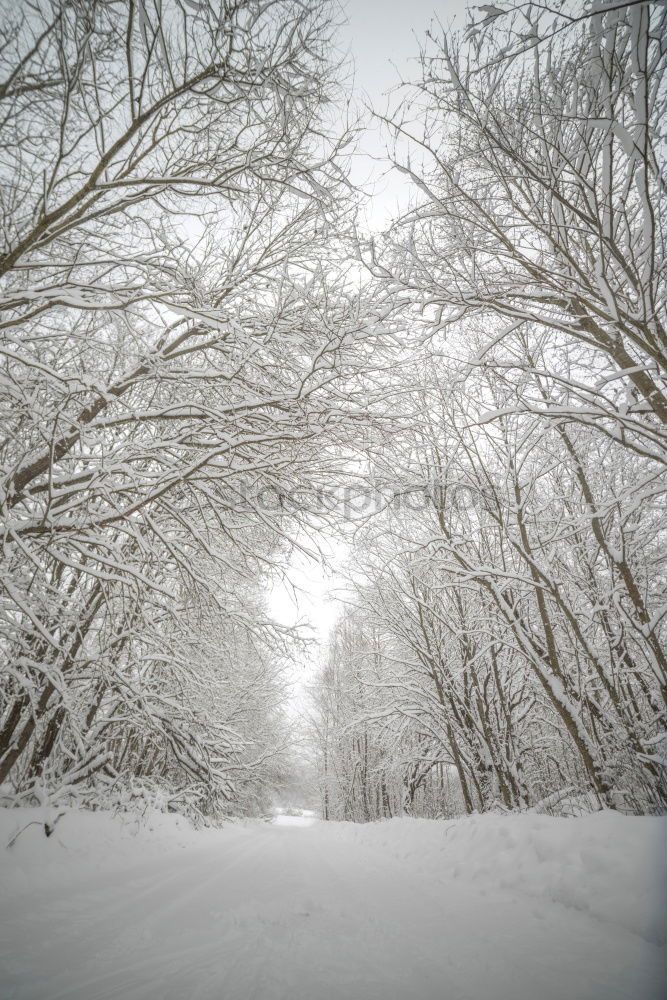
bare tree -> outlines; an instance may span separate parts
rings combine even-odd
[[[281,500],[299,487],[315,490],[336,471],[335,445],[358,423],[360,407],[349,390],[357,341],[374,335],[373,320],[347,279],[341,249],[351,213],[342,155],[348,137],[330,111],[340,94],[329,52],[332,24],[326,3],[244,0],[223,4],[92,0],[76,4],[34,3],[5,17],[0,115],[5,160],[0,188],[5,240],[0,266],[3,440],[1,444],[3,517],[3,710],[0,734],[0,775],[27,795],[36,781],[65,781],[155,773],[173,787],[194,780],[199,802],[210,784],[227,796],[255,757],[257,775],[281,739],[269,738],[272,697],[266,702],[267,743],[250,752],[246,729],[231,737],[218,718],[193,707],[223,689],[228,654],[216,654],[218,680],[201,645],[217,614],[234,623],[236,643],[254,635],[264,656],[273,632],[260,613],[243,615],[232,596],[243,578],[254,601],[265,569],[281,564],[301,513]],[[255,733],[261,733],[262,690],[273,691],[281,668],[277,651],[275,667],[254,674]]]
[[[422,75],[400,116],[387,123],[410,148],[410,161],[397,163],[422,193],[421,203],[395,224],[389,243],[401,248],[397,255],[375,260],[379,271],[387,269],[409,297],[417,297],[441,329],[471,319],[495,319],[488,346],[522,323],[536,323],[605,355],[613,364],[612,378],[627,386],[629,398],[621,413],[654,415],[662,425],[667,421],[665,311],[665,189],[660,160],[666,97],[665,9],[663,4],[603,5],[580,20],[563,7],[558,31],[539,43],[538,7],[527,7],[523,48],[517,19],[489,15],[485,28],[470,35],[468,42],[444,32],[430,36],[421,56]],[[590,386],[590,399],[605,409],[607,401],[593,399],[605,383]]]

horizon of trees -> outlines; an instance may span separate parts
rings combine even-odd
[[[75,801],[93,808],[151,803],[202,818],[265,810],[277,788],[295,788],[294,722],[286,715],[287,666],[304,646],[300,632],[271,622],[265,603],[266,580],[286,572],[298,539],[325,530],[351,539],[351,595],[311,694],[310,746],[324,817],[362,821],[399,814],[438,816],[501,808],[566,810],[584,802],[635,813],[666,811],[665,488],[666,363],[664,126],[667,97],[667,11],[659,2],[594,5],[581,17],[565,3],[556,15],[532,4],[489,10],[463,36],[432,28],[421,51],[421,73],[384,127],[394,141],[393,165],[413,183],[414,201],[384,234],[363,233],[356,222],[359,198],[346,177],[355,134],[335,57],[335,9],[325,0],[83,0],[38,2],[3,11],[0,80],[1,173],[2,505],[0,772],[4,802]],[[344,519],[333,498],[343,483],[381,501]]]

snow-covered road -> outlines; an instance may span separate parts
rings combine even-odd
[[[98,867],[52,874],[48,885],[23,885],[6,910],[0,938],[3,960],[1,998],[8,1000],[372,1000],[655,1000],[662,996],[659,947],[631,930],[569,906],[513,893],[443,870],[431,874],[415,863],[415,856],[379,848],[355,835],[341,834],[339,825],[282,822],[202,834],[200,841],[112,868]]]

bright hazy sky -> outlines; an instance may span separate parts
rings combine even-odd
[[[348,0],[344,4],[350,22],[341,30],[340,45],[349,51],[355,66],[355,93],[357,101],[369,103],[381,111],[386,107],[386,93],[403,79],[412,79],[418,70],[414,60],[418,55],[420,42],[434,15],[445,25],[465,26],[467,4],[462,0],[406,0],[402,3],[395,0]],[[325,640],[339,612],[339,606],[332,592],[341,587],[342,580],[325,572],[321,565],[297,554],[293,561],[290,575],[299,592],[296,599],[290,588],[277,584],[269,594],[269,610],[283,625],[309,620],[321,641]],[[373,163],[385,153],[383,139],[377,130],[369,130],[362,143],[364,155],[356,159],[353,174],[355,182],[374,186],[375,194],[366,219],[373,228],[380,229],[389,221],[399,203],[405,205],[405,189],[401,179],[382,177],[387,165]],[[331,539],[319,538],[316,543],[333,551],[336,547]],[[313,663],[301,665],[303,680],[312,667]],[[344,550],[337,549],[338,558],[344,558]]]
[[[354,92],[358,101],[368,103],[380,112],[386,110],[388,98],[394,105],[397,99],[388,97],[389,92],[401,82],[413,79],[418,71],[417,60],[421,43],[433,18],[437,17],[444,26],[465,27],[467,3],[463,0],[392,0],[341,0],[349,21],[341,30],[341,45],[349,51],[354,63]],[[366,214],[368,224],[375,229],[383,229],[395,213],[397,206],[406,207],[406,180],[398,175],[386,176],[387,167],[372,160],[384,156],[386,143],[378,128],[370,127],[364,136],[361,146],[366,155],[356,158],[353,170],[353,181],[374,189],[374,196]]]
[[[349,24],[342,30],[342,37],[351,50],[355,64],[356,86],[370,95],[373,100],[380,98],[382,92],[396,83],[400,73],[409,77],[410,59],[418,54],[420,42],[434,15],[447,27],[456,17],[456,26],[464,27],[467,4],[460,0],[388,0],[343,0]]]

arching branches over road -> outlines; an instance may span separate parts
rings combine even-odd
[[[264,782],[284,739],[277,707],[287,641],[267,622],[258,592],[265,568],[281,565],[300,514],[294,506],[284,511],[276,499],[300,487],[316,490],[336,472],[335,448],[357,424],[363,407],[353,392],[357,344],[375,336],[375,319],[347,281],[342,253],[351,211],[342,155],[349,137],[339,127],[337,68],[328,61],[332,28],[326,3],[285,0],[188,3],[175,0],[38,3],[5,10],[0,97],[4,158],[0,196],[4,241],[0,263],[1,444],[3,713],[0,734],[0,777],[28,797],[40,782],[53,787],[101,781],[120,788],[139,778],[204,808]]]
[[[361,785],[370,751],[380,748],[393,811],[412,807],[427,814],[571,803],[597,803],[638,813],[667,808],[665,603],[666,237],[664,126],[667,92],[666,9],[660,2],[584,6],[521,4],[514,11],[488,4],[466,38],[433,30],[421,53],[421,75],[388,125],[396,139],[396,166],[413,181],[413,204],[384,234],[366,245],[366,260],[379,285],[403,303],[409,325],[421,335],[395,372],[393,390],[404,406],[402,429],[370,442],[367,482],[385,498],[385,510],[358,530],[351,577],[356,596],[349,620],[357,626],[349,659],[356,683],[338,715],[331,694],[341,668],[322,672],[320,698],[328,810],[339,815],[373,796],[377,772]],[[434,775],[444,766],[458,789],[458,801]],[[370,633],[382,670],[367,647]]]
[[[389,272],[408,297],[427,307],[441,328],[492,317],[512,328],[521,323],[537,323],[603,354],[634,397],[629,410],[667,423],[667,343],[665,303],[665,176],[660,164],[667,99],[666,14],[664,4],[647,2],[628,6],[601,5],[582,21],[560,21],[558,32],[538,45],[516,48],[521,36],[540,37],[547,14],[528,4],[512,16],[492,17],[466,41],[445,32],[430,36],[421,54],[421,76],[398,117],[387,123],[411,154],[397,163],[421,191],[420,203],[395,224],[389,242],[396,252],[375,261],[378,272]]]

